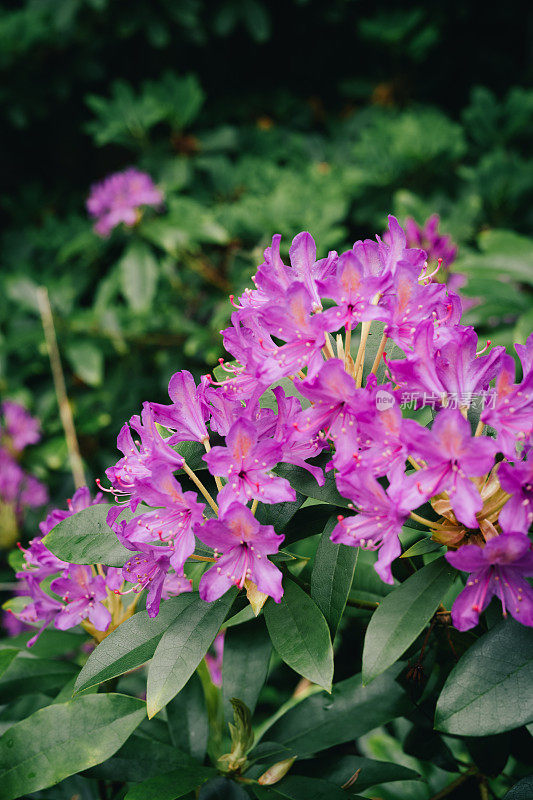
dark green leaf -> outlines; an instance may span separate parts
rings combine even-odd
[[[344,611],[353,580],[359,549],[331,542],[330,535],[338,520],[334,518],[326,526],[319,543],[311,576],[311,596],[322,612],[328,624],[333,641]]]
[[[196,762],[188,755],[167,744],[155,739],[146,738],[142,732],[143,722],[137,730],[115,754],[104,762],[90,769],[86,773],[89,778],[138,782],[176,769],[181,766],[189,767],[194,766]]]
[[[13,660],[18,654],[20,650],[13,648],[2,648],[0,651],[0,675],[1,677]]]
[[[130,619],[126,621],[102,641],[90,656],[80,673],[75,687],[77,692],[120,675],[143,664],[152,657],[163,634],[174,621],[197,599],[197,595],[184,594],[163,602],[156,618],[150,618],[147,611],[137,613]]]
[[[181,797],[200,786],[217,773],[214,769],[201,766],[182,767],[173,771],[147,779],[135,785],[127,792],[125,800],[163,800],[174,800]]]
[[[449,675],[437,703],[435,726],[438,730],[464,736],[486,736],[506,731],[528,723],[533,719],[533,696],[531,689],[533,678],[533,630],[523,626],[512,619],[506,619],[484,635],[465,653]]]
[[[96,504],[76,513],[57,524],[53,529],[43,540],[47,547],[59,558],[70,563],[83,564],[89,564],[100,563],[105,565],[118,567],[123,566],[132,553],[120,543],[114,531],[107,525],[106,519],[108,511],[115,506],[111,504]],[[120,518],[125,519],[131,518],[132,514],[129,510],[124,510]]]
[[[299,674],[330,691],[333,674],[333,650],[327,622],[318,607],[310,597],[292,581],[286,579],[284,583],[284,595],[278,605],[270,598],[264,606],[264,614],[271,640],[280,657]]]
[[[181,691],[167,705],[167,721],[173,745],[183,752],[188,753],[200,762],[204,759],[207,747],[209,727],[204,692],[199,676],[195,672]]]
[[[457,572],[443,559],[437,559],[419,570],[383,599],[371,618],[365,637],[363,653],[363,683],[367,684],[395,662],[418,636],[435,612],[446,593],[456,578]]]
[[[285,537],[284,544],[286,546],[293,543],[321,533],[329,519],[337,517],[335,513],[336,509],[330,505],[321,503],[316,505],[307,506],[299,510],[292,518],[283,532]]]
[[[59,688],[72,677],[77,674],[79,668],[73,664],[62,661],[57,661],[35,658],[23,652],[19,652],[6,669],[0,679],[0,702],[7,702],[19,694],[39,692],[52,693]]]
[[[218,600],[212,603],[206,603],[195,594],[191,602],[174,620],[164,633],[156,649],[148,671],[147,694],[148,717],[152,717],[182,689],[204,656],[219,630],[235,598],[235,592],[233,588]]]
[[[235,781],[224,777],[218,777],[203,785],[198,796],[198,800],[249,800],[249,795],[242,786]]]
[[[401,765],[352,755],[337,755],[328,757],[316,758],[311,761],[302,761],[297,764],[298,770],[308,775],[322,778],[337,786],[341,786],[348,782],[359,769],[360,772],[353,786],[353,791],[363,791],[374,785],[395,781],[412,780],[419,780],[421,776],[413,770]]]
[[[253,714],[258,697],[267,675],[271,652],[271,643],[263,620],[260,618],[227,630],[225,635],[222,674],[222,687],[224,703],[225,716],[227,720],[231,720],[233,712],[230,702],[231,698],[237,698],[244,702]]]
[[[324,486],[319,486],[315,478],[306,470],[300,467],[289,464],[279,464],[274,471],[276,474],[287,479],[295,490],[306,496],[321,500],[331,505],[343,507],[348,507],[349,500],[341,496],[337,489],[333,471],[326,474]],[[321,456],[313,462],[323,467],[327,459]]]
[[[259,504],[256,514],[258,521],[263,525],[272,525],[277,533],[282,533],[287,525],[297,512],[307,497],[301,494],[297,494],[297,499],[293,502],[286,502],[271,504]]]
[[[346,791],[328,781],[317,778],[297,775],[289,775],[277,783],[271,786],[254,786],[254,791],[259,800],[279,800],[279,798],[287,798],[287,800],[346,800]]]
[[[403,553],[399,558],[408,558],[421,555],[443,549],[442,545],[428,537],[416,542]]]
[[[12,800],[55,784],[67,777],[107,759],[115,753],[140,723],[146,712],[145,703],[137,699],[117,694],[97,694],[78,698],[67,703],[52,705],[38,711],[26,719],[12,726],[0,739],[0,782],[3,800]]]
[[[331,696],[321,692],[306,698],[279,718],[267,731],[264,738],[278,742],[299,757],[310,756],[317,752],[356,738],[406,712],[408,705],[404,692],[394,679],[394,673],[390,671],[378,677],[370,686],[363,687],[360,674],[334,685]]]

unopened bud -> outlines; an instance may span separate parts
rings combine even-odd
[[[261,785],[272,785],[280,781],[285,776],[292,766],[296,759],[296,756],[278,762],[273,765],[259,777],[258,782]]]

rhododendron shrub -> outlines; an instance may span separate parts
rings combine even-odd
[[[17,755],[7,776],[8,800],[51,785],[85,769],[82,780],[129,799],[182,797],[335,798],[356,793],[399,798],[392,782],[402,781],[401,797],[443,797],[463,787],[470,797],[504,796],[510,778],[498,776],[511,757],[519,765],[533,714],[530,691],[533,650],[533,548],[528,534],[533,520],[533,334],[512,358],[502,346],[479,342],[475,330],[461,323],[462,300],[439,276],[440,261],[452,262],[456,252],[431,221],[425,231],[408,224],[407,235],[392,216],[386,235],[319,258],[310,233],[297,234],[284,260],[275,235],[248,288],[233,303],[231,323],[222,333],[226,355],[212,374],[196,379],[185,370],[171,377],[168,402],[147,401],[118,434],[119,459],[108,468],[94,500],[86,487],[77,491],[64,510],[52,511],[24,552],[17,573],[19,593],[11,613],[36,630],[27,640],[29,654],[16,651],[5,673],[15,681],[55,631],[85,631],[95,649],[78,657],[61,699],[8,729],[0,743],[0,753]],[[24,742],[47,726],[87,724],[81,736],[88,742],[106,719],[117,735],[76,754],[67,741],[57,765],[43,743],[32,745],[33,775],[24,766]],[[391,750],[388,762],[372,760],[371,732],[384,726],[397,747],[415,755],[408,769]],[[268,687],[282,678],[291,688],[281,708],[272,703]],[[497,770],[486,754],[498,742]],[[337,653],[343,656],[341,672],[333,673]]]

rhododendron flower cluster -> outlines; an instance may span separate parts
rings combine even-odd
[[[120,172],[112,174],[99,183],[94,185],[87,200],[87,209],[90,216],[96,219],[94,229],[97,234],[104,237],[108,236],[113,229],[121,223],[131,227],[139,221],[142,206],[159,207],[163,202],[163,194],[155,185],[149,175],[133,167]]]
[[[39,421],[30,415],[22,405],[6,399],[0,406],[0,506],[9,509],[14,519],[19,521],[25,508],[40,507],[48,501],[48,495],[46,487],[36,478],[24,470],[19,463],[24,451],[27,447],[40,441],[41,436]]]
[[[297,501],[289,476],[306,471],[318,487],[333,481],[349,509],[335,520],[331,541],[378,552],[374,569],[385,583],[393,583],[394,562],[401,554],[402,527],[413,519],[436,542],[446,547],[448,561],[464,574],[466,584],[453,605],[452,621],[462,631],[474,626],[492,596],[499,598],[504,612],[533,627],[533,591],[525,578],[532,574],[533,555],[528,533],[533,517],[533,336],[518,351],[524,376],[517,380],[514,359],[501,347],[479,346],[475,330],[461,323],[461,299],[444,284],[434,282],[424,249],[408,247],[405,233],[393,216],[386,237],[356,242],[351,250],[319,259],[310,233],[301,233],[292,241],[287,264],[280,254],[280,237],[275,235],[249,287],[234,304],[230,325],[222,332],[225,348],[234,360],[222,363],[216,377],[204,376],[198,385],[186,370],[173,375],[169,386],[170,404],[150,403],[121,430],[117,443],[123,455],[107,472],[113,494],[122,504],[112,508],[107,520],[131,554],[120,575],[137,592],[147,588],[147,612],[155,617],[166,585],[170,594],[189,590],[188,570],[192,562],[203,562],[199,594],[208,603],[220,597],[233,585],[246,590],[255,609],[269,596],[279,603],[283,593],[281,546],[284,538],[272,524],[262,524],[264,506]],[[81,577],[67,567],[60,587],[68,598],[60,619],[73,618],[83,604],[101,602],[105,576]],[[203,451],[203,467],[192,469],[187,456],[193,442]],[[104,613],[92,610],[92,625],[104,624]],[[119,516],[125,503],[134,514],[128,520]],[[89,602],[85,585],[94,586]]]
[[[124,578],[120,569],[98,565],[94,567],[67,563],[56,557],[46,546],[42,540],[59,522],[88,507],[102,502],[102,493],[97,494],[93,500],[87,487],[81,487],[68,502],[68,509],[53,509],[40,525],[40,535],[31,540],[26,548],[21,547],[24,558],[23,568],[15,574],[19,581],[17,595],[28,600],[21,610],[9,609],[20,622],[40,627],[28,643],[31,647],[51,621],[58,630],[65,630],[81,624],[98,642],[108,632],[130,617],[135,610],[137,597],[127,604],[122,601]],[[173,584],[170,577],[166,584]]]

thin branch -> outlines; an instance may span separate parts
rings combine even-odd
[[[37,289],[38,304],[48,353],[60,417],[65,436],[71,469],[76,489],[86,485],[86,481],[71,408],[67,395],[65,381],[57,341],[52,313],[47,288],[43,286]]]

